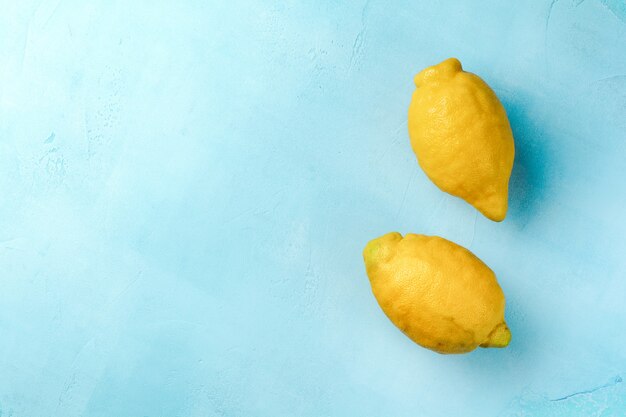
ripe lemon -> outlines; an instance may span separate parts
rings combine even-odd
[[[439,353],[462,353],[471,351],[478,347],[506,347],[511,339],[511,334],[504,320],[505,298],[492,270],[467,249],[440,237],[408,234],[404,238],[395,231],[368,242],[363,253],[366,269],[373,293],[382,309],[391,321],[416,343]]]
[[[472,205],[488,218],[495,221],[502,221],[506,215],[508,204],[508,185],[514,158],[514,143],[511,128],[504,108],[491,88],[479,76],[462,70],[461,63],[455,58],[451,58],[423,70],[414,79],[416,87],[409,109],[408,126],[411,144],[420,165],[428,177],[442,190],[463,199]]]

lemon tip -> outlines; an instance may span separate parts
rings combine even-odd
[[[486,347],[503,348],[509,345],[512,336],[510,330],[504,321],[493,329],[495,330],[490,333],[486,342],[480,345],[482,347]]]
[[[432,80],[451,77],[457,73],[462,71],[462,64],[457,58],[451,57],[435,65],[426,68],[417,74],[414,78],[414,85],[419,88],[422,85]]]

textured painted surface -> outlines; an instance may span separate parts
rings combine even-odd
[[[617,416],[626,414],[626,303],[626,216],[626,9],[622,0],[486,1],[478,8],[470,1],[343,2],[331,1],[20,1],[0,1],[0,417],[64,416],[532,416]],[[368,239],[391,231],[439,234],[471,248],[496,271],[508,300],[507,320],[515,337],[507,350],[480,350],[466,356],[441,356],[415,346],[384,317],[371,294],[360,254]],[[413,88],[412,77],[420,68],[454,55],[493,86],[508,110],[517,142],[509,216],[501,225],[488,221],[463,202],[438,191],[418,168],[409,146],[405,116]]]

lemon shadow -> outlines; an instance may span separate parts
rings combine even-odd
[[[497,92],[506,110],[512,129],[515,142],[515,159],[509,185],[509,205],[507,220],[520,228],[526,227],[533,219],[547,194],[548,182],[548,169],[551,158],[549,146],[551,134],[542,123],[540,118],[532,117],[528,109],[533,107],[528,99],[506,92]]]

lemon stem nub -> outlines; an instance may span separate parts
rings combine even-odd
[[[482,347],[492,347],[501,348],[505,347],[510,343],[511,337],[511,333],[506,323],[502,323],[497,326],[494,329],[489,335],[487,341],[480,345]]]

